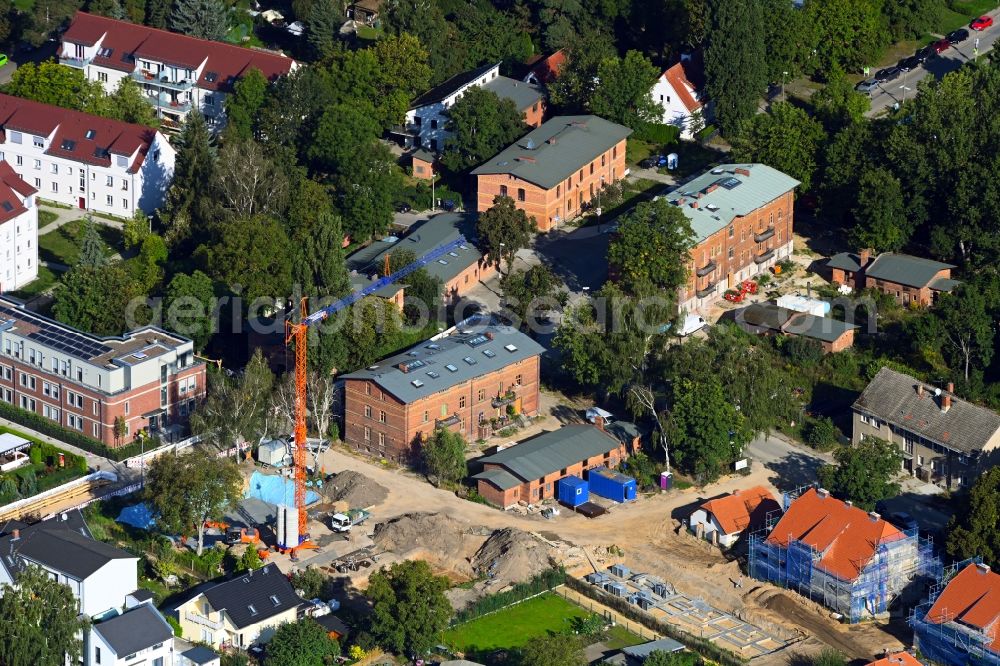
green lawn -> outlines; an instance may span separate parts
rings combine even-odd
[[[34,4],[34,0],[14,0],[13,4],[16,9],[21,12],[28,12],[33,8]]]
[[[19,299],[27,301],[41,294],[53,286],[58,281],[58,276],[51,270],[45,266],[40,265],[38,269],[38,277],[20,289],[9,293],[9,295]]]
[[[568,630],[572,617],[585,617],[589,614],[583,609],[554,594],[549,593],[523,602],[502,611],[477,619],[444,632],[443,642],[454,650],[469,654],[487,653],[496,649],[519,647],[535,637],[545,635],[550,632],[561,632]]]
[[[607,638],[603,641],[606,647],[611,650],[619,650],[623,648],[647,642],[647,639],[644,639],[626,629],[620,625],[615,625],[606,632]]]
[[[58,218],[57,214],[51,211],[39,209],[38,216],[38,226],[40,230],[47,225],[57,220]]]
[[[39,257],[43,260],[56,262],[72,266],[76,261],[79,253],[80,243],[80,236],[83,224],[83,220],[74,220],[39,238]],[[98,223],[97,228],[102,238],[109,247],[109,256],[123,249],[122,231]]]

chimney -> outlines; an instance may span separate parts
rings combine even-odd
[[[870,258],[872,254],[872,250],[868,248],[864,248],[859,250],[858,254],[859,256],[859,263],[861,268],[864,269],[868,263]]]
[[[694,209],[698,209],[699,207],[699,205],[697,201],[692,201],[690,205],[691,208]]]
[[[750,177],[750,171],[746,168],[742,167],[738,167],[733,170],[734,174],[741,175],[745,177]]]
[[[12,531],[12,541],[17,540],[20,538],[20,530],[16,528]]]
[[[925,393],[924,387],[922,384],[918,384],[916,388],[916,390],[918,398],[923,398]]]
[[[949,393],[954,393],[954,383],[952,382],[948,382],[946,387],[947,387],[948,394]]]
[[[951,394],[944,394],[941,398],[941,411],[946,414],[951,408]]]
[[[825,498],[829,497],[829,491],[824,488],[818,488],[816,492],[817,496],[821,498]]]
[[[881,515],[874,511],[872,511],[868,513],[869,517],[872,521],[873,522],[877,522],[881,519]]]
[[[980,573],[985,574],[990,573],[991,569],[989,565],[982,563],[977,563],[976,566]]]
[[[594,424],[600,431],[605,432],[605,419],[601,416],[596,416]]]
[[[853,502],[850,500],[846,500],[845,499],[844,504],[849,507],[853,507]]]
[[[408,373],[408,367],[406,363],[404,362],[405,363],[400,363],[398,367],[404,373]]]
[[[719,188],[718,184],[714,183],[706,187],[705,192],[706,194],[714,191]]]

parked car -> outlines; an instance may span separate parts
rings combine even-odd
[[[398,213],[407,213],[411,212],[411,207],[409,204],[403,203],[398,205],[396,209]]]
[[[962,28],[963,29],[958,29],[948,34],[946,38],[949,43],[953,45],[967,40],[970,36],[970,32],[966,29]]]
[[[908,72],[916,68],[921,64],[919,59],[915,56],[911,56],[900,61],[897,66],[901,72]]]
[[[934,42],[929,48],[933,49],[935,53],[940,54],[944,52],[950,48],[951,42],[946,38]]]
[[[938,53],[932,46],[928,46],[918,50],[913,56],[922,64],[936,55]]]
[[[873,78],[879,83],[885,83],[893,80],[901,74],[901,70],[897,67],[890,67],[878,70]]]
[[[970,24],[970,29],[977,31],[983,31],[993,26],[994,20],[991,16],[985,15],[973,20]]]
[[[656,168],[658,165],[658,160],[654,157],[648,157],[639,162],[639,166],[644,169]]]
[[[449,211],[449,212],[454,210],[456,206],[455,201],[451,199],[447,199],[442,202],[442,207],[445,211]]]
[[[8,64],[9,60],[8,56],[4,54],[0,54],[0,67],[2,67]]]
[[[880,85],[878,81],[874,79],[859,82],[855,87],[855,91],[865,94],[871,95],[877,91]]]

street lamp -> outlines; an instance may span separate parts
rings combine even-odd
[[[788,71],[782,71],[782,85],[781,92],[782,102],[786,101],[785,92],[785,80],[788,75]]]
[[[898,87],[903,91],[902,100],[904,104],[906,100],[906,94],[910,89],[909,87],[904,84]]]

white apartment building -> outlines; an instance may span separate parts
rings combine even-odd
[[[132,217],[138,209],[149,215],[161,205],[173,175],[175,151],[162,134],[153,128],[100,117],[7,95],[0,94],[0,160],[5,160],[23,180],[36,189],[38,197],[71,206],[121,217]]]
[[[38,235],[37,210],[34,200],[36,190],[19,177],[12,167],[4,161],[0,161],[0,293],[18,289],[36,279],[38,274]]]
[[[298,63],[282,54],[196,38],[104,17],[78,12],[63,36],[59,56],[61,64],[82,69],[87,79],[101,83],[107,93],[113,92],[122,78],[131,77],[140,87],[166,129],[176,129],[192,109],[199,109],[213,127],[221,127],[224,120],[224,100],[237,81],[251,69],[257,69],[270,81],[293,71]]]

